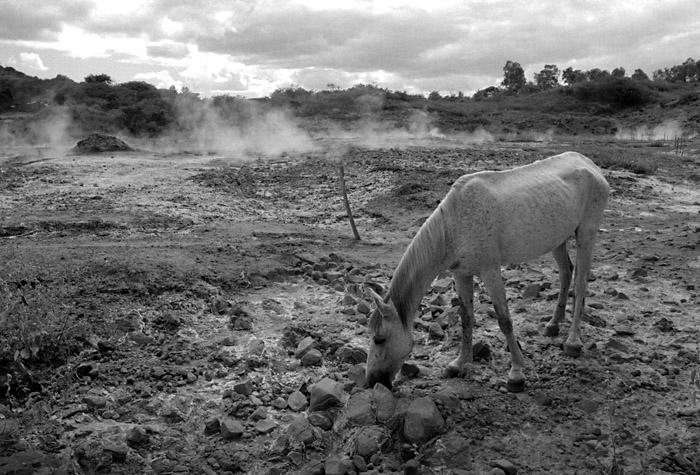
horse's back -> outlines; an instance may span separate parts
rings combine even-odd
[[[575,152],[568,152],[510,170],[481,172],[461,177],[454,185],[447,200],[454,211],[455,223],[463,237],[461,243],[472,248],[476,245],[483,247],[479,251],[487,257],[506,263],[526,261],[548,252],[575,233],[581,224],[591,223],[595,227],[600,220],[609,190],[609,186],[597,166],[589,159]]]

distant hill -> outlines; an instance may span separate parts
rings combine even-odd
[[[247,99],[225,96],[203,99],[189,90],[160,89],[141,81],[113,84],[108,75],[90,75],[81,83],[61,75],[48,79],[39,79],[12,68],[0,66],[0,133],[0,139],[20,135],[33,144],[53,139],[58,130],[67,137],[80,139],[91,133],[102,133],[156,137],[167,134],[194,136],[206,127],[244,127],[254,119],[273,110],[281,110],[311,131],[321,131],[325,128],[356,129],[379,123],[384,127],[405,129],[417,133],[468,133],[483,130],[497,137],[525,139],[544,135],[587,136],[621,136],[644,139],[663,138],[671,139],[680,134],[697,134],[700,130],[700,82],[639,79],[613,76],[540,90],[530,84],[517,95],[504,88],[489,87],[470,97],[432,93],[427,97],[388,90],[372,85],[357,85],[350,88],[313,91],[292,87],[278,90],[265,98]]]

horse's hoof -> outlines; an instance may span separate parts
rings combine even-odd
[[[525,387],[525,381],[523,378],[522,380],[518,379],[519,380],[508,380],[506,386],[507,391],[513,393],[518,393],[523,391]]]
[[[546,325],[544,331],[544,336],[547,337],[554,337],[558,335],[559,333],[559,326],[557,325]]]
[[[582,344],[573,344],[566,342],[564,344],[564,353],[568,356],[573,358],[577,358],[581,356],[583,348]]]
[[[445,369],[444,372],[444,376],[447,378],[457,378],[462,377],[466,374],[464,369],[457,366],[448,365]]]

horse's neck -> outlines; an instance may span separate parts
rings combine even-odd
[[[393,276],[389,290],[389,298],[394,304],[402,320],[406,324],[410,323],[427,289],[438,274],[448,266],[449,239],[445,234],[445,229],[441,220],[431,216],[428,223],[421,228],[402,258]]]

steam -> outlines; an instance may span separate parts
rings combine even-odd
[[[642,140],[640,141],[672,140],[675,138],[683,136],[683,130],[679,121],[674,119],[669,119],[658,125],[651,128],[645,125],[632,129],[621,129],[615,134],[615,138],[619,140]]]

